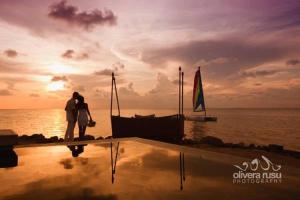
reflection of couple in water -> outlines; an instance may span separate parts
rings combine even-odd
[[[68,123],[67,129],[65,135],[65,141],[68,142],[72,142],[74,139],[74,130],[76,123],[77,122],[78,122],[79,132],[79,140],[83,140],[85,135],[86,127],[89,126],[93,126],[96,124],[95,123],[92,119],[88,106],[88,104],[84,102],[84,97],[79,94],[78,92],[74,92],[71,99],[69,99],[67,103],[65,108],[66,114],[66,119]],[[83,152],[83,147],[84,146],[81,145],[77,146],[69,146],[69,147],[73,154],[73,157],[75,152],[75,155]]]

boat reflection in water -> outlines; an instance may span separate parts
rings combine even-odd
[[[264,185],[260,184],[242,185],[232,183],[232,174],[236,171],[233,165],[242,163],[244,159],[224,154],[185,147],[137,138],[126,139],[86,142],[76,142],[72,143],[77,153],[81,152],[77,157],[73,157],[73,153],[63,145],[50,144],[52,146],[23,146],[14,148],[19,160],[19,165],[10,169],[0,169],[0,199],[6,200],[11,199],[17,200],[42,199],[48,200],[53,199],[149,199],[200,199],[221,199],[226,196],[235,199],[261,199],[259,191],[264,190],[264,199],[283,199],[287,195],[293,199],[299,194],[300,180],[300,172],[295,169],[284,166],[285,179],[284,183]],[[283,188],[286,193],[282,193]]]
[[[114,176],[116,172],[116,166],[118,157],[119,147],[120,142],[117,142],[116,152],[115,154],[115,158],[112,157],[114,157],[113,154],[113,144],[111,141],[110,145],[111,153],[111,171],[112,177],[111,175],[112,185],[114,182]]]
[[[114,143],[112,142],[110,143],[111,161],[111,178],[112,184],[113,184],[115,180],[116,168],[118,158],[120,142],[115,143],[118,145],[114,145]],[[184,157],[184,153],[180,152],[179,155],[179,166],[180,184],[180,190],[183,190],[183,183],[185,180],[185,166]],[[115,148],[113,147],[116,146]],[[115,154],[114,152],[115,150]]]

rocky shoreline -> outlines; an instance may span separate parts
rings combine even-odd
[[[199,148],[206,146],[214,147],[218,148],[233,149],[255,150],[257,150],[274,153],[286,156],[290,156],[295,158],[300,159],[300,152],[292,150],[284,149],[284,146],[276,144],[261,145],[251,144],[248,145],[244,143],[225,143],[219,138],[211,136],[206,136],[199,140],[201,141],[196,141],[189,139],[185,139],[177,143],[183,145]]]
[[[199,148],[203,146],[208,146],[218,148],[238,149],[259,150],[275,153],[281,155],[290,156],[295,158],[300,159],[300,152],[297,151],[284,149],[282,145],[275,144],[263,145],[259,145],[251,144],[247,145],[243,143],[225,143],[219,138],[211,136],[206,136],[197,141],[190,139],[185,139],[178,141],[166,141],[172,143],[182,145]],[[64,138],[59,138],[55,136],[47,138],[42,134],[34,134],[32,135],[24,135],[18,136],[18,145],[32,144],[41,143],[55,143],[64,142]],[[99,140],[108,139],[112,137],[110,136],[105,138],[101,137],[96,138],[91,135],[85,135],[84,139],[81,139],[81,141],[90,140]],[[79,141],[79,138],[74,138],[74,141]]]

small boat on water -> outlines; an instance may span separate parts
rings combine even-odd
[[[184,74],[179,67],[179,107],[178,114],[173,114],[173,115],[157,117],[154,115],[150,115],[146,116],[136,115],[132,117],[124,117],[120,115],[120,109],[117,90],[115,77],[113,72],[112,75],[111,101],[111,109],[110,107],[112,134],[113,138],[132,137],[138,137],[150,139],[165,140],[178,140],[184,138],[184,125],[183,104],[183,78]],[[118,115],[113,115],[112,112],[113,104],[114,90],[116,96],[118,111]]]
[[[205,103],[204,99],[204,95],[202,83],[200,67],[199,67],[195,74],[194,80],[193,97],[193,112],[204,112],[204,115],[191,115],[185,116],[185,120],[190,121],[208,122],[209,121],[217,121],[217,117],[211,116],[207,116],[206,111]]]

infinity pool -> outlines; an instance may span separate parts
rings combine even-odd
[[[300,169],[281,166],[280,170],[282,177],[281,183],[233,183],[233,174],[239,171],[234,165],[243,166],[242,162],[251,162],[251,160],[239,157],[169,144],[134,138],[130,139],[97,141],[79,147],[82,151],[77,157],[73,157],[69,148],[58,144],[37,146],[25,146],[14,148],[18,158],[18,164],[15,168],[0,168],[0,199],[65,199],[102,199],[106,200],[113,199],[221,199],[294,199],[299,198],[300,190]]]

